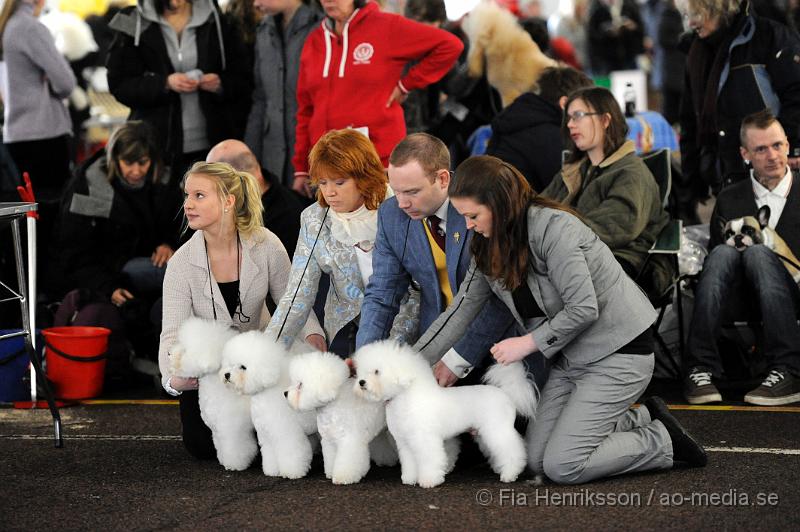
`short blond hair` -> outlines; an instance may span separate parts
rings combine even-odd
[[[258,229],[263,226],[263,206],[261,200],[259,187],[254,176],[250,173],[236,170],[228,163],[216,162],[209,163],[202,161],[194,163],[184,176],[183,183],[191,175],[200,175],[211,179],[216,185],[220,201],[224,202],[229,195],[233,195],[235,199],[234,206],[235,212],[236,228],[243,237],[252,237]]]
[[[726,24],[732,20],[739,11],[742,3],[742,0],[686,0],[689,11],[705,17],[719,16],[722,21]]]

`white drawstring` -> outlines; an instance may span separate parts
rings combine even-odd
[[[325,61],[323,69],[323,78],[327,78],[329,74],[329,68],[332,54],[331,33],[323,21],[323,26],[325,37],[326,48],[326,52]]]

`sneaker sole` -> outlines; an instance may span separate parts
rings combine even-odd
[[[800,402],[800,393],[779,397],[767,397],[746,395],[743,400],[747,403],[762,406],[778,406],[796,402]]]
[[[717,393],[714,393],[705,395],[693,397],[687,397],[686,399],[689,404],[694,405],[698,405],[716,402],[721,402],[722,400],[721,394]]]

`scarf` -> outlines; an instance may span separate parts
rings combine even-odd
[[[334,239],[346,246],[357,246],[367,253],[374,247],[374,243],[377,232],[377,209],[369,210],[363,204],[359,209],[348,213],[339,213],[331,209],[331,234]],[[388,185],[385,199],[393,196],[393,192]]]
[[[716,146],[718,141],[717,108],[718,90],[722,72],[728,62],[730,45],[739,34],[747,19],[746,8],[743,7],[729,26],[722,26],[713,34],[704,39],[696,38],[689,51],[687,63],[688,72],[691,83],[691,90],[697,124],[696,146],[701,147]]]

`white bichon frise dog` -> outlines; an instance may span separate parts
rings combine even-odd
[[[313,451],[309,436],[316,433],[316,414],[312,412],[297,412],[290,408],[283,394],[289,383],[288,374],[289,354],[285,348],[258,331],[249,331],[232,338],[224,347],[222,368],[218,371],[222,381],[241,394],[252,397],[250,413],[255,427],[261,451],[264,475],[294,479],[304,477],[310,469]]]
[[[496,365],[487,371],[484,381],[491,384],[445,388],[438,385],[428,362],[411,348],[387,341],[366,345],[355,353],[357,390],[369,399],[386,402],[387,425],[396,442],[401,464],[401,477],[404,484],[433,487],[443,483],[448,465],[445,441],[467,431],[474,432],[478,444],[502,482],[514,482],[526,466],[526,452],[523,439],[514,427],[517,412],[526,417],[534,417],[537,399],[537,389],[520,362],[506,366]]]
[[[199,406],[203,422],[210,428],[219,463],[229,470],[245,470],[252,462],[259,451],[250,412],[250,401],[248,397],[243,397],[228,388],[219,380],[217,373],[221,365],[223,347],[227,341],[237,335],[235,331],[219,323],[205,320],[195,317],[190,317],[182,323],[178,330],[177,342],[169,351],[169,360],[173,375],[184,377],[197,377],[199,381]]]
[[[334,484],[351,484],[359,482],[370,469],[370,457],[377,465],[394,466],[398,461],[397,452],[386,428],[385,407],[382,403],[366,400],[356,395],[350,375],[350,368],[344,360],[332,353],[311,352],[293,357],[289,365],[290,384],[285,394],[290,406],[299,411],[316,411],[318,432],[320,436],[326,477],[332,480]]]

